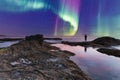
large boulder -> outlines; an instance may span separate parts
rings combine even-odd
[[[34,40],[40,41],[38,42],[42,45],[44,38],[43,40],[43,35],[39,34],[35,34],[37,35],[26,36],[25,39],[25,40],[29,41]]]

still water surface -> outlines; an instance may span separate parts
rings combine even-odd
[[[51,46],[55,46],[61,49],[61,50],[65,50],[75,53],[75,56],[72,56],[70,59],[76,63],[79,67],[91,77],[92,77],[93,80],[120,80],[120,58],[115,57],[113,56],[109,56],[96,51],[96,49],[90,48],[89,47],[85,53],[85,48],[80,46],[72,46],[61,44],[54,44]]]
[[[20,41],[7,41],[3,42],[0,42],[0,48],[8,47],[19,42]]]

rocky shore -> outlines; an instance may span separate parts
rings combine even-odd
[[[62,51],[55,47],[50,46],[48,43],[43,42],[42,37],[38,36],[36,37],[30,36],[32,37],[27,37],[27,38],[23,40],[18,43],[6,48],[1,48],[0,51],[0,80],[92,80],[80,69],[79,69],[77,65],[70,60],[69,61],[69,57],[74,55],[73,53],[66,51]]]

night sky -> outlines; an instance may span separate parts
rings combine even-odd
[[[6,35],[23,36],[33,34],[38,34],[38,33],[46,35],[57,36],[75,36],[81,34],[88,34],[98,36],[108,36],[119,37],[120,33],[119,34],[120,26],[120,0],[0,0],[0,35]]]

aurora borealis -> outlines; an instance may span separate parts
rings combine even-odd
[[[59,12],[60,17],[64,20],[70,23],[70,27],[68,31],[66,32],[69,32],[64,34],[66,35],[75,35],[75,33],[76,33],[78,29],[79,19],[79,11],[81,0],[61,0],[61,8]]]
[[[55,36],[59,35],[66,36],[73,36],[81,34],[89,34],[99,36],[110,36],[117,37],[119,36],[120,24],[120,4],[120,0],[0,0],[0,34],[2,34],[9,35],[7,34],[16,35],[25,35],[38,33],[55,35]]]
[[[52,5],[49,0],[3,0],[5,1],[1,0],[0,4],[2,7],[0,8],[2,11],[17,12],[22,12],[31,11],[39,9],[44,9],[49,10],[49,9],[53,12],[55,13],[61,18],[65,21],[69,22],[70,26],[69,25],[69,30],[67,32],[63,32],[65,36],[67,33],[67,35],[71,35],[71,36],[75,35],[76,31],[77,33],[78,27],[78,23],[79,19],[78,21],[79,17],[78,19],[79,14],[79,10],[80,0],[73,0],[75,1],[71,0],[59,0],[58,2],[60,3],[59,6],[60,7],[59,10]],[[53,0],[51,1],[56,1],[54,0]]]

